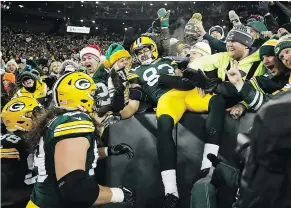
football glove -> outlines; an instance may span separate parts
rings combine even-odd
[[[123,154],[127,154],[125,155],[129,158],[127,159],[132,159],[134,156],[134,152],[132,148],[127,144],[123,143],[116,145],[108,146],[108,156],[114,155],[115,156],[121,155]]]
[[[122,203],[120,204],[125,204],[131,206],[129,207],[134,207],[136,203],[136,194],[134,190],[126,187],[118,187],[123,191],[124,195],[124,199]]]
[[[215,90],[218,84],[219,84],[223,81],[219,78],[208,78],[201,69],[195,70],[190,69],[186,69],[183,73],[183,77],[184,77],[190,80],[195,87],[201,88],[207,93],[213,93]]]
[[[114,113],[112,114],[107,114],[103,121],[100,123],[105,127],[103,128],[107,128],[108,126],[113,124],[116,123],[121,120],[121,116],[120,113]]]

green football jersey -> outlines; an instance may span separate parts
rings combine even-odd
[[[92,79],[93,79],[95,83],[107,83],[107,82],[109,75],[108,70],[107,72],[104,66],[104,64],[101,64],[94,74],[93,73]]]
[[[141,65],[133,69],[132,68],[128,77],[128,80],[132,83],[140,84],[142,87],[144,91],[153,101],[157,103],[159,98],[164,94],[170,90],[171,90],[171,88],[165,87],[158,84],[158,80],[160,76],[160,75],[164,74],[169,75],[174,75],[176,71],[174,70],[178,68],[176,62],[170,59],[164,58],[160,58],[156,60],[156,61],[149,65]]]
[[[85,171],[88,177],[93,180],[94,170],[97,164],[98,153],[95,127],[90,117],[85,113],[78,111],[74,111],[65,113],[56,117],[50,121],[46,128],[37,148],[34,155],[34,167],[38,174],[31,197],[31,200],[38,206],[44,208],[52,208],[65,207],[61,197],[60,191],[58,187],[55,172],[55,165],[54,160],[55,146],[58,141],[65,139],[73,139],[77,137],[83,137],[87,138],[90,144],[90,147],[87,152],[86,166]]]

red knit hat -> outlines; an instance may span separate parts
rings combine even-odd
[[[9,73],[5,72],[3,76],[2,80],[7,80],[14,84],[15,84],[16,80],[15,79],[15,75],[13,73]]]
[[[81,60],[82,58],[85,54],[90,54],[95,56],[98,57],[99,61],[100,59],[100,58],[102,55],[101,49],[96,45],[90,45],[84,48],[80,51],[80,56]]]

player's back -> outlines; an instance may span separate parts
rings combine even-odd
[[[38,172],[36,181],[33,192],[30,199],[37,205],[41,207],[65,207],[62,201],[61,195],[59,190],[55,173],[54,153],[57,142],[66,139],[72,139],[78,137],[83,137],[87,138],[90,144],[90,147],[87,152],[86,168],[85,171],[89,177],[94,176],[94,169],[97,164],[98,154],[95,136],[95,127],[90,117],[85,113],[79,111],[75,111],[62,114],[51,120],[47,126],[36,150],[34,157],[34,165]]]

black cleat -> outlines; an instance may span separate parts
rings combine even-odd
[[[169,194],[169,193],[164,197],[166,198],[165,203],[165,204],[164,208],[178,208],[179,206],[179,198],[176,196],[172,194]]]

